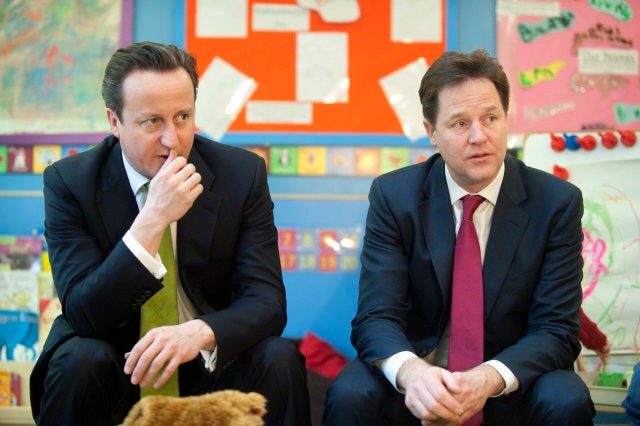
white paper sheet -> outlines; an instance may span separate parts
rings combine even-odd
[[[528,1],[524,0],[518,1],[506,0],[498,0],[496,6],[496,14],[499,15],[535,16],[542,17],[546,17],[559,16],[561,12],[561,8],[559,2],[553,1],[546,1],[542,2],[538,1]]]
[[[308,10],[295,5],[257,3],[253,5],[252,22],[252,31],[309,31],[310,19]]]
[[[247,76],[219,57],[215,57],[200,79],[196,104],[196,126],[215,140],[220,140],[258,86],[254,79]]]
[[[308,102],[272,101],[252,101],[247,103],[246,114],[246,121],[249,123],[263,123],[276,124],[280,123],[297,124],[312,124],[312,104]]]
[[[428,67],[425,58],[420,58],[415,61],[380,79],[379,82],[383,90],[388,101],[400,122],[403,132],[410,141],[415,141],[427,136],[423,123],[422,107],[418,95],[421,80]]]
[[[638,50],[622,49],[596,48],[578,48],[578,69],[580,73],[585,74],[616,75],[638,75],[639,71]]]
[[[358,0],[297,0],[298,5],[302,7],[317,11],[324,22],[331,23],[349,23],[357,21],[360,17],[361,14]]]
[[[248,7],[247,0],[197,0],[196,5],[196,37],[219,37],[242,38],[247,37],[248,31]]]
[[[348,68],[348,37],[346,33],[338,32],[311,32],[297,34],[296,57],[296,100],[328,103],[347,102],[349,85]]]
[[[415,42],[442,42],[442,21],[443,13],[440,0],[392,0],[391,7],[391,41],[408,43]]]

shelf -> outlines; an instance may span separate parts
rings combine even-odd
[[[0,407],[0,425],[4,426],[25,425],[35,425],[31,412],[29,394],[29,378],[34,362],[4,361],[0,361],[0,367],[19,374],[21,377],[21,394],[20,396],[22,405],[11,407]]]

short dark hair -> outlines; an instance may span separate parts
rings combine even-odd
[[[471,78],[488,78],[495,86],[501,101],[503,109],[507,114],[509,106],[510,88],[507,76],[497,59],[489,55],[485,49],[478,49],[468,54],[454,51],[445,52],[429,67],[422,79],[419,91],[419,95],[422,106],[424,118],[433,126],[435,126],[438,113],[439,92],[446,87],[456,86]]]
[[[184,67],[192,80],[194,91],[194,99],[197,94],[198,80],[197,63],[193,56],[177,46],[146,41],[131,44],[115,51],[105,69],[102,87],[102,94],[106,107],[114,111],[117,117],[122,120],[122,111],[124,104],[122,89],[123,83],[127,76],[136,70],[172,71]]]

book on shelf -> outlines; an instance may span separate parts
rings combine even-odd
[[[16,406],[21,405],[21,378],[19,374],[4,368],[0,368],[0,406]]]

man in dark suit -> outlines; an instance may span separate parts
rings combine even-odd
[[[501,65],[482,50],[467,54],[447,52],[431,65],[422,80],[419,92],[428,136],[440,152],[425,162],[382,175],[372,183],[363,250],[357,313],[352,323],[352,341],[359,355],[342,371],[326,397],[325,425],[462,424],[482,416],[486,425],[591,425],[594,409],[587,387],[573,371],[573,363],[580,350],[578,339],[582,268],[581,245],[582,198],[578,188],[555,177],[529,167],[506,154],[509,84]],[[450,345],[454,248],[462,210],[461,196],[479,193],[484,199],[472,218],[478,237],[481,274],[484,341],[480,341],[480,362],[460,371],[447,370]]]
[[[56,287],[63,312],[54,323],[31,377],[31,404],[37,424],[94,425],[119,424],[140,395],[141,389],[162,389],[172,376],[179,375],[179,396],[196,395],[227,388],[262,393],[267,399],[267,425],[304,425],[310,422],[304,358],[291,343],[280,337],[286,323],[286,301],[278,252],[277,237],[264,160],[249,151],[216,143],[195,134],[194,114],[198,77],[194,57],[174,46],[145,42],[118,49],[107,66],[102,89],[113,134],[87,152],[58,161],[45,170],[44,181],[46,238]],[[178,323],[155,327],[141,337],[141,311],[146,303],[163,290],[163,274],[176,265]],[[170,228],[176,263],[158,256],[163,234]]]

